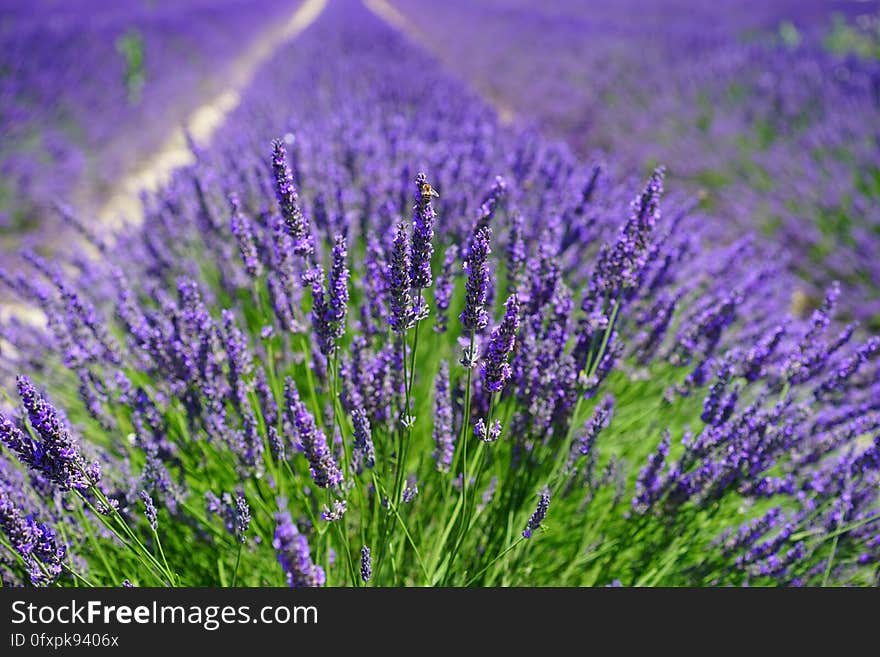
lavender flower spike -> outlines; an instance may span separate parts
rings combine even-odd
[[[276,527],[272,544],[276,552],[277,558],[283,569],[289,587],[320,587],[326,583],[326,577],[323,569],[312,561],[307,538],[300,533],[292,522],[288,512],[275,514]]]
[[[421,289],[430,287],[432,282],[431,260],[434,252],[433,243],[435,214],[432,203],[432,197],[438,196],[429,183],[425,173],[419,173],[416,178],[416,184],[418,191],[413,209],[413,232],[411,250],[411,284],[413,288]]]
[[[519,326],[519,304],[515,294],[509,297],[505,305],[506,311],[501,323],[492,332],[483,365],[483,374],[486,380],[487,388],[490,392],[498,392],[502,390],[506,381],[510,378],[511,370],[508,360],[515,346],[517,333]]]
[[[246,271],[253,278],[258,278],[262,273],[262,264],[259,258],[251,223],[242,212],[237,194],[230,194],[229,199],[231,211],[230,229],[238,244],[240,255]]]
[[[465,306],[460,316],[463,327],[465,333],[471,335],[484,329],[488,324],[488,313],[485,307],[487,300],[490,282],[488,267],[488,256],[491,252],[490,246],[491,232],[490,227],[481,227],[474,234],[472,238],[465,267],[468,277],[466,288]]]
[[[275,189],[276,195],[287,232],[294,241],[294,251],[299,255],[306,257],[311,256],[315,250],[308,221],[300,207],[298,197],[293,184],[293,177],[287,161],[286,149],[280,140],[272,140],[272,165],[275,182]]]
[[[246,543],[247,539],[247,533],[250,526],[251,518],[251,513],[249,505],[243,493],[239,491],[235,500],[235,535],[240,543]]]
[[[332,253],[333,262],[329,278],[328,291],[324,292],[324,272],[318,265],[304,276],[304,282],[311,284],[313,300],[312,319],[321,353],[329,358],[336,350],[338,340],[344,335],[345,331],[349,297],[348,287],[349,271],[347,264],[347,248],[344,236],[338,235]]]
[[[478,418],[475,423],[474,430],[475,437],[483,442],[490,443],[496,442],[500,437],[502,428],[500,420],[494,420],[487,428],[487,426],[483,418]]]
[[[361,550],[361,558],[360,573],[362,581],[365,583],[369,582],[372,576],[372,565],[371,552],[368,546],[364,545]]]
[[[354,429],[354,447],[355,457],[359,465],[372,469],[375,465],[375,452],[368,415],[363,408],[357,408],[352,413],[352,418]]]
[[[143,490],[140,493],[140,497],[145,507],[144,512],[145,517],[146,517],[152,531],[157,531],[158,527],[157,510],[151,497],[147,491]]]
[[[436,309],[434,325],[434,331],[441,333],[446,332],[448,321],[448,310],[454,293],[455,283],[454,279],[455,273],[453,268],[457,261],[459,253],[458,245],[450,245],[445,252],[443,263],[435,285],[434,297]]]
[[[410,260],[407,246],[408,242],[406,228],[403,223],[398,223],[393,244],[391,259],[387,267],[387,283],[391,314],[389,321],[394,332],[402,333],[414,326],[416,317],[411,296],[411,283]]]
[[[314,418],[301,400],[298,392],[292,380],[288,378],[285,383],[285,396],[290,416],[299,436],[305,455],[309,462],[311,474],[318,488],[328,488],[337,486],[343,482],[344,477],[331,452],[324,434],[316,425]]]
[[[546,487],[541,491],[539,501],[537,506],[530,518],[525,529],[522,534],[525,539],[530,539],[534,530],[538,529],[545,518],[549,508],[550,498],[550,489]]]
[[[453,420],[452,401],[450,393],[450,378],[447,360],[442,360],[435,384],[434,419],[433,437],[435,446],[433,453],[437,470],[442,473],[449,473],[454,453],[456,436],[453,427]]]
[[[62,564],[66,555],[66,548],[56,542],[54,534],[48,526],[35,521],[30,515],[26,515],[16,506],[4,487],[0,484],[0,533],[4,534],[13,550],[22,558],[27,566],[32,584],[36,586],[47,586],[53,583],[62,572]]]
[[[58,413],[40,394],[27,377],[22,375],[17,378],[18,392],[27,413],[32,428],[41,441],[36,445],[28,438],[9,430],[11,423],[4,420],[0,425],[3,441],[18,454],[22,462],[41,473],[62,490],[79,489],[86,489],[96,483],[99,476],[97,467],[88,467],[78,450],[77,442],[70,434],[64,425]]]

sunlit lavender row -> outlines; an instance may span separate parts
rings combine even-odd
[[[847,318],[864,299],[848,280],[804,279],[787,240],[768,240],[761,222],[731,222],[722,203],[706,203],[683,173],[697,158],[664,151],[664,161],[610,149],[597,159],[563,134],[500,120],[496,100],[472,78],[457,78],[424,39],[430,21],[405,35],[357,2],[333,0],[308,29],[272,56],[209,144],[192,143],[195,162],[145,198],[143,214],[112,234],[83,211],[65,218],[83,239],[79,255],[67,261],[30,248],[0,279],[18,301],[2,325],[3,410],[0,419],[0,576],[6,586],[576,586],[877,585],[880,559],[880,338]],[[822,288],[792,308],[794,292]]]
[[[9,241],[24,230],[48,224],[57,229],[58,221],[50,212],[54,203],[97,204],[105,200],[122,172],[135,171],[205,97],[218,93],[237,53],[260,33],[288,17],[298,3],[284,0],[260,1],[259,6],[245,0],[189,0],[172,2],[84,0],[74,2],[13,0],[5,3],[0,16],[0,125],[3,135],[0,151],[0,234]]]

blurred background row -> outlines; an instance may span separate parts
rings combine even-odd
[[[880,313],[880,16],[877,2],[698,0],[533,1],[525,0],[392,0],[383,3],[405,19],[409,35],[510,119],[565,141],[578,156],[644,174],[658,164],[666,165],[673,184],[692,193],[721,241],[756,232],[785,247],[781,254],[805,284],[792,294],[792,309],[811,307],[830,280],[842,280],[852,292],[849,314],[876,327]],[[126,3],[109,0],[4,0],[0,5],[0,235],[7,254],[24,244],[46,248],[45,235],[57,225],[56,202],[72,205],[82,220],[91,223],[122,178],[137,170],[171,131],[184,124],[195,108],[222,89],[237,59],[301,4],[293,0],[134,0]]]

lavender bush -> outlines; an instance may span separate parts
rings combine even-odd
[[[172,133],[205,98],[224,90],[225,77],[241,52],[263,31],[292,14],[297,0],[272,0],[256,5],[246,0],[191,0],[161,3],[136,0],[129,2],[39,0],[4,3],[0,34],[3,56],[0,68],[0,128],[4,136],[0,151],[0,236],[16,236],[25,228],[48,227],[39,239],[57,230],[60,222],[51,209],[59,200],[91,211],[104,200],[123,173],[139,169],[148,155]]]
[[[2,324],[2,371],[10,391],[0,421],[0,570],[4,584],[294,586],[475,585],[869,585],[878,580],[880,508],[880,340],[837,320],[846,287],[829,284],[825,299],[804,317],[786,312],[795,279],[777,249],[749,235],[720,240],[711,213],[657,167],[642,179],[578,158],[565,146],[531,131],[501,125],[491,109],[420,50],[354,2],[332,2],[315,25],[268,63],[209,149],[147,200],[141,227],[93,239],[94,253],[62,264],[27,251],[27,268],[3,272],[0,280],[44,318],[34,324],[14,315]]]
[[[430,48],[507,112],[565,140],[581,157],[594,158],[597,153],[624,170],[664,163],[676,185],[691,192],[727,236],[757,230],[788,246],[788,267],[802,279],[790,297],[794,311],[805,314],[822,299],[823,290],[834,281],[845,281],[852,293],[841,310],[876,329],[880,326],[880,272],[874,255],[880,250],[877,119],[880,106],[879,3],[777,0],[759,5],[742,0],[707,3],[655,0],[647,3],[624,0],[591,2],[588,9],[579,0],[554,0],[538,3],[521,0],[450,0],[439,6],[423,0],[395,0],[414,26],[430,14],[432,28],[423,35]]]

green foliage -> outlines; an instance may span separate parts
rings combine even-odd
[[[144,40],[137,28],[130,28],[126,33],[116,39],[116,50],[124,59],[125,66],[124,75],[124,83],[126,87],[130,104],[137,105],[142,99],[143,89],[146,82]]]

